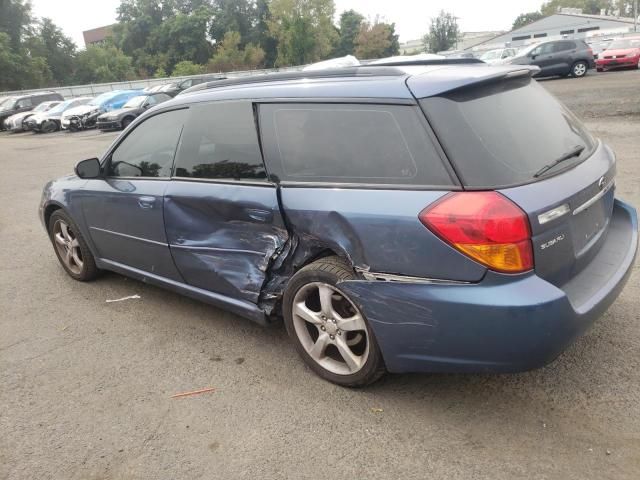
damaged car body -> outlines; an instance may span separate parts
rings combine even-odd
[[[91,280],[104,268],[213,304],[267,326],[284,319],[286,329],[303,360],[321,377],[344,386],[361,386],[377,380],[384,372],[510,372],[536,368],[553,360],[595,321],[618,296],[632,270],[638,245],[636,209],[615,198],[615,156],[610,149],[592,136],[576,118],[531,78],[536,68],[440,61],[416,65],[386,65],[268,75],[203,83],[141,114],[112,144],[102,158],[78,162],[74,174],[48,183],[44,190],[39,213],[63,268],[76,280]]]

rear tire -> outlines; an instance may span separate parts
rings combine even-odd
[[[322,378],[336,384],[347,387],[358,387],[370,384],[382,377],[386,371],[381,352],[370,327],[362,311],[339,286],[341,281],[358,279],[349,265],[338,257],[328,257],[317,260],[298,271],[289,281],[284,294],[283,303],[284,320],[287,331],[299,354],[311,369]]]
[[[84,239],[78,228],[71,218],[62,210],[57,210],[50,216],[48,228],[50,239],[52,243],[57,257],[65,271],[74,279],[80,281],[89,281],[94,279],[98,276],[99,271],[95,264],[95,260]]]
[[[571,75],[576,78],[580,78],[584,77],[587,73],[588,69],[588,64],[584,61],[577,61],[572,65],[571,70]]]

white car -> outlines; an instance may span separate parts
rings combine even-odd
[[[499,63],[509,58],[514,57],[517,53],[517,48],[504,48],[498,49],[490,50],[482,54],[479,58],[483,61],[488,64],[494,64]]]

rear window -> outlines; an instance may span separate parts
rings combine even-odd
[[[260,106],[261,127],[267,150],[268,171],[283,180],[330,183],[400,184],[432,186],[452,185],[452,181],[426,131],[423,115],[415,107],[405,106],[342,104],[270,104]]]
[[[512,79],[421,100],[421,104],[455,168],[466,186],[492,188],[532,182],[574,166],[589,156],[595,146],[595,141],[578,119],[534,80],[528,78]],[[584,147],[580,155],[571,158],[546,171],[544,175],[534,176],[544,167],[577,148]]]

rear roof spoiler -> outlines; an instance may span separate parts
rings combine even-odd
[[[415,97],[419,99],[448,93],[462,89],[505,80],[527,77],[531,77],[540,71],[540,67],[527,65],[511,65],[502,67],[480,68],[470,68],[465,70],[463,75],[459,69],[455,71],[447,69],[437,69],[411,76],[407,81],[407,85]]]

